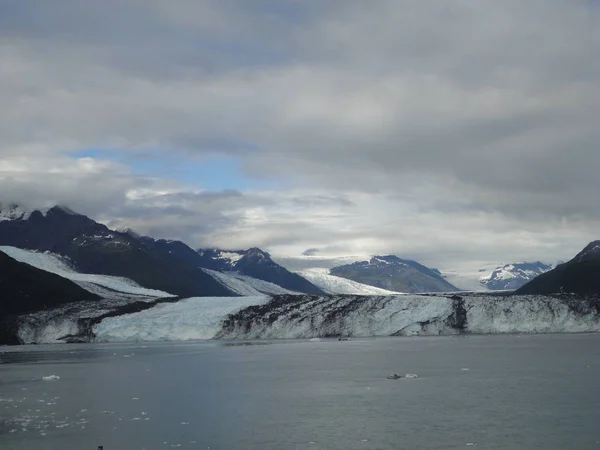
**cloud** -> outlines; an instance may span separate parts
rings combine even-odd
[[[600,136],[600,45],[599,8],[594,2],[545,0],[491,2],[455,0],[439,3],[381,0],[366,4],[360,0],[304,1],[183,0],[176,2],[126,0],[4,2],[0,7],[0,171],[3,196],[25,201],[66,203],[116,226],[126,225],[149,233],[186,240],[198,246],[263,246],[297,256],[310,247],[325,253],[392,253],[448,261],[521,258],[567,257],[593,236],[600,216],[597,198]],[[209,192],[182,180],[152,177],[116,162],[98,158],[69,158],[68,153],[91,147],[125,153],[149,150],[154,155],[178,154],[189,160],[217,154],[239,160],[245,176],[281,183],[281,190]]]

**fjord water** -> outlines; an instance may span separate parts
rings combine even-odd
[[[4,348],[0,354],[0,449],[92,450],[103,444],[105,450],[160,449],[429,449],[460,449],[476,446],[481,449],[577,449],[600,448],[600,335],[562,335],[427,337],[308,342],[296,341],[243,345],[207,342]],[[386,375],[393,373],[418,373],[418,379],[387,380]],[[60,380],[41,381],[47,375],[58,375]]]

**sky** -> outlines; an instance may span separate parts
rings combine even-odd
[[[444,269],[529,260],[553,261],[569,259],[590,241],[600,237],[600,4],[594,0],[450,0],[425,2],[413,0],[59,0],[0,0],[0,202],[20,202],[32,207],[62,204],[118,229],[126,227],[155,237],[180,239],[194,247],[246,248],[258,246],[281,258],[332,258],[350,255],[394,254]]]

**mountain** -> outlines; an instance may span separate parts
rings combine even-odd
[[[73,282],[87,291],[95,294],[104,299],[128,301],[147,301],[159,298],[174,297],[171,293],[144,288],[130,279],[115,276],[80,273],[75,270],[72,263],[68,258],[48,252],[41,252],[0,245],[0,250],[16,260],[34,267],[38,269],[58,275]]]
[[[335,267],[330,270],[329,274],[390,291],[414,293],[427,292],[444,292],[457,291],[458,289],[443,278],[440,273],[411,260],[405,260],[393,255],[386,256],[375,256],[368,261],[361,261],[350,264]]]
[[[251,248],[247,250],[226,251],[215,249],[200,249],[196,251],[201,260],[199,263],[204,268],[222,272],[235,272],[242,275],[275,284],[287,290],[302,293],[319,295],[324,293],[324,291],[300,275],[289,271],[285,268],[273,261],[269,253],[265,252],[258,248]]]
[[[524,262],[520,263],[508,264],[496,268],[489,274],[480,278],[479,283],[491,290],[514,290],[519,288],[536,277],[552,269],[552,266],[538,261],[531,263]]]
[[[321,268],[313,268],[300,271],[298,273],[324,291],[329,294],[371,295],[377,295],[381,296],[388,295],[394,295],[399,293],[360,283],[344,278],[329,274],[329,269]]]
[[[59,206],[38,210],[29,210],[19,205],[9,205],[0,209],[0,246],[9,246],[41,252],[49,252],[69,259],[75,271],[84,274],[96,274],[125,277],[146,288],[163,291],[181,297],[239,295],[240,288],[231,289],[232,282],[238,284],[240,280],[228,282],[205,269],[222,272],[235,272],[240,276],[250,277],[280,286],[284,290],[258,283],[257,285],[271,294],[278,294],[294,292],[322,295],[323,291],[299,275],[291,272],[274,262],[269,254],[257,248],[247,250],[227,251],[213,249],[196,251],[180,241],[160,239],[156,240],[147,236],[141,236],[129,229],[115,231],[67,208]],[[253,292],[254,287],[248,286],[241,291]],[[253,281],[246,278],[241,281],[251,286]]]
[[[88,300],[99,300],[98,296],[87,291],[74,283],[55,274],[49,273],[18,261],[0,251],[0,305],[0,344],[19,344],[14,328],[18,327],[17,322],[10,320],[10,316],[56,307],[63,304]]]
[[[583,295],[600,295],[600,241],[594,241],[589,244],[578,254],[571,260],[557,266],[552,270],[540,275],[516,291],[519,294],[531,294],[568,293]]]
[[[221,296],[236,295],[196,265],[183,258],[180,254],[195,254],[194,250],[177,241],[157,241],[148,237],[140,237],[130,232],[121,232],[115,231],[67,208],[58,206],[44,210],[28,210],[16,204],[0,209],[0,245],[15,247],[43,252],[47,251],[69,258],[76,271],[83,273],[119,276],[129,278],[143,287],[167,292],[181,297],[206,296]],[[178,253],[174,255],[170,248],[178,248]]]

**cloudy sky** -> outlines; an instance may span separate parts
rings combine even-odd
[[[537,259],[567,259],[600,234],[600,8],[598,0],[368,0],[0,0],[0,202],[18,201],[33,206],[61,203],[115,227],[127,227],[158,237],[181,239],[192,245],[237,248],[259,246],[278,256],[297,257],[307,250],[322,257],[392,253],[443,268]]]

